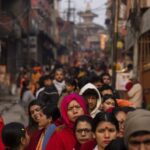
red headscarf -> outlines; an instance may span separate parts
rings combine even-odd
[[[62,117],[64,121],[64,122],[68,127],[73,128],[73,124],[69,119],[67,114],[68,106],[71,101],[75,100],[79,103],[83,110],[85,114],[87,114],[87,110],[85,101],[82,96],[79,95],[75,93],[71,93],[73,94],[70,94],[64,97],[61,103],[60,110]]]

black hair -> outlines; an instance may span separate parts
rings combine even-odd
[[[107,76],[111,81],[111,77],[109,73],[105,72],[101,74],[100,77],[103,84],[105,84],[104,82],[104,78],[103,80],[104,76]]]
[[[89,77],[90,82],[92,83],[101,82],[102,84],[102,81],[100,77],[101,76],[96,75],[95,73],[91,73]]]
[[[104,91],[105,90],[112,90],[113,93],[113,91],[112,87],[107,84],[105,84],[100,88],[100,92]]]
[[[133,64],[129,64],[128,63],[127,68],[129,71],[133,69]]]
[[[43,75],[44,81],[49,79],[52,80],[53,79],[51,75],[49,73],[48,75],[44,75],[44,77]]]
[[[135,108],[127,106],[123,107],[122,106],[122,110],[126,113],[136,110]]]
[[[60,67],[58,68],[56,68],[54,72],[55,72],[56,75],[56,72],[62,72],[64,75],[64,69]]]
[[[67,83],[65,84],[71,85],[75,87],[75,91],[77,88],[77,81],[73,78],[67,78],[65,82]]]
[[[113,140],[106,146],[105,150],[127,150],[123,140],[123,138],[118,138]]]
[[[96,90],[94,89],[87,89],[83,94],[83,96],[96,96],[96,98],[99,98],[99,96]]]
[[[24,125],[20,123],[16,122],[12,122],[12,123],[7,124],[3,127],[2,132],[2,140],[4,144],[6,147],[7,148],[8,146],[8,149],[13,149],[17,148],[16,149],[20,146],[21,142],[21,138],[24,137],[25,137],[25,133],[26,133]]]
[[[119,124],[116,118],[112,113],[106,112],[99,112],[95,117],[93,120],[93,127],[92,128],[93,132],[95,132],[97,127],[99,124],[100,123],[104,121],[112,123],[114,125],[115,125],[116,128],[119,132]]]
[[[102,103],[103,103],[109,99],[113,99],[115,103],[115,107],[117,107],[118,106],[115,96],[111,94],[107,94],[103,96],[102,99]]]
[[[37,122],[35,122],[31,116],[30,108],[35,105],[37,105],[41,107],[42,109],[43,105],[40,101],[39,101],[35,99],[36,100],[33,100],[29,103],[28,108],[28,115],[29,113],[28,117],[29,119],[28,130],[31,131],[35,129],[37,129],[38,125]]]
[[[92,129],[93,123],[92,118],[90,116],[86,115],[82,115],[78,117],[75,122],[74,127],[74,133],[76,129],[79,122],[84,122],[84,121],[90,124]]]
[[[48,119],[49,118],[51,117],[52,118],[52,122],[53,121],[57,120],[60,116],[60,112],[58,108],[59,107],[54,106],[56,105],[51,105],[49,104],[45,106],[42,108],[43,115],[44,113]]]
[[[133,111],[136,109],[132,107],[124,106],[126,107],[115,107],[113,110],[113,114],[116,115],[119,113],[117,112],[123,112],[127,114],[128,112]]]
[[[108,76],[111,80],[111,77],[109,73],[105,72],[101,74],[100,77],[103,82],[103,77],[106,76]]]
[[[59,99],[59,95],[55,86],[53,85],[49,85],[51,86],[45,87],[45,89],[41,92],[40,92],[37,99],[42,103],[44,104],[42,105],[46,105],[49,104],[57,106],[58,101]]]
[[[89,84],[89,78],[86,76],[78,78],[78,86],[80,90],[84,85],[86,85],[88,82]]]
[[[23,80],[22,86],[23,86],[21,90],[20,99],[22,99],[23,95],[25,92],[26,91],[30,89],[28,87],[30,83],[30,80],[25,80],[24,82]]]

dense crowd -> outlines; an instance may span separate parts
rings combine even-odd
[[[17,81],[17,85],[20,90],[20,100],[19,102],[22,108],[28,116],[28,121],[27,126],[24,124],[19,122],[13,122],[6,124],[3,122],[3,118],[0,119],[1,126],[0,130],[1,134],[0,145],[0,149],[13,150],[150,150],[150,112],[142,108],[143,101],[142,88],[139,82],[135,78],[131,78],[125,87],[126,89],[126,97],[124,97],[115,89],[111,87],[111,76],[106,66],[102,63],[101,63],[91,67],[87,66],[78,67],[56,66],[53,69],[47,68],[43,71],[40,66],[33,69],[32,73],[26,70],[22,70],[18,76]]]

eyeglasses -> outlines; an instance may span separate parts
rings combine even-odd
[[[85,128],[81,129],[77,129],[76,132],[80,134],[83,133],[81,132],[87,133],[91,132],[91,129]]]

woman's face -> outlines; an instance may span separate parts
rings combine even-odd
[[[104,150],[104,149],[111,141],[117,137],[117,130],[114,124],[110,123],[112,122],[102,121],[104,122],[99,123],[97,127],[96,128],[96,132],[95,130],[94,136],[96,139],[98,146],[100,150]]]
[[[31,118],[34,118],[32,119],[36,122],[38,122],[38,121],[40,118],[41,107],[38,105],[33,105],[32,107],[31,105],[29,112],[30,110]]]
[[[76,127],[75,134],[77,139],[80,144],[82,144],[93,138],[92,129],[92,128],[91,124],[86,121],[82,121],[78,122],[78,123]]]
[[[75,122],[76,119],[80,116],[84,114],[84,113],[83,109],[80,105],[76,100],[72,100],[68,105],[67,113],[68,117],[71,122]]]
[[[108,98],[110,99],[105,100],[102,105],[103,110],[106,111],[110,108],[115,107],[115,103],[114,99]]]
[[[51,118],[47,118],[47,116],[41,111],[39,120],[38,121],[38,127],[41,128],[47,128],[50,123],[51,123],[52,119]]]
[[[119,130],[118,137],[123,137],[124,135],[124,131],[125,125],[124,124],[127,116],[125,112],[121,111],[117,113],[116,116],[117,119],[119,123]]]

